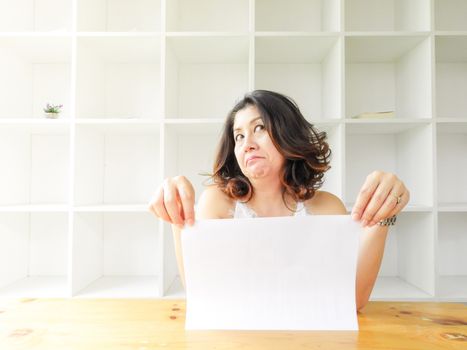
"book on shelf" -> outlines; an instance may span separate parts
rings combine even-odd
[[[351,117],[351,118],[356,119],[379,119],[394,118],[394,111],[386,111],[382,112],[367,112],[361,113],[357,115]]]

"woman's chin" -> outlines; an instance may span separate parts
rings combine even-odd
[[[267,177],[270,173],[269,169],[261,168],[251,168],[253,169],[248,169],[247,173],[247,177],[253,179],[258,179],[262,178]]]

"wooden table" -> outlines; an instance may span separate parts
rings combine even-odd
[[[420,303],[370,302],[359,315],[360,332],[277,331],[273,332],[257,331],[184,331],[185,311],[185,301],[161,299],[144,300],[100,299],[18,299],[10,300],[0,299],[0,350],[31,349],[63,350],[76,349],[134,349],[138,350],[161,349],[353,349],[405,349],[427,350],[432,349],[467,349],[467,306],[459,303]]]

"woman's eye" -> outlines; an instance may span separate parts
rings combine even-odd
[[[243,135],[241,134],[237,134],[234,139],[237,143],[239,141],[242,136],[243,138]]]
[[[255,132],[258,128],[259,126],[260,130],[263,130],[264,129],[264,125],[258,124],[255,128]]]

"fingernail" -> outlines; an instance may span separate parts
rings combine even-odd
[[[364,219],[361,224],[362,224],[362,227],[364,227],[368,224],[368,220]]]
[[[352,215],[352,219],[354,220],[358,220],[358,214],[357,213],[353,213]]]
[[[187,220],[188,225],[193,226],[194,222],[194,220],[190,218],[190,219]]]

